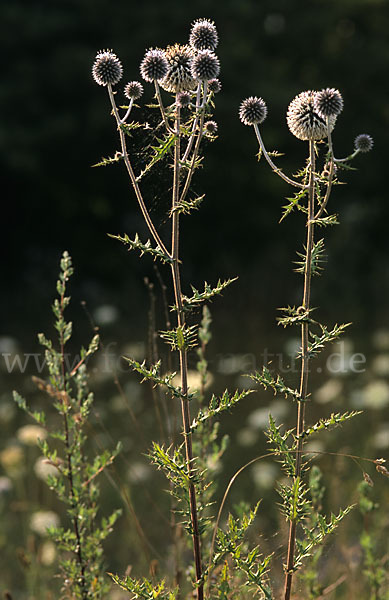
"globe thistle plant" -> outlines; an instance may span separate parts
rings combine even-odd
[[[200,50],[196,55],[193,60],[191,69],[192,75],[195,80],[203,81],[207,81],[215,79],[219,75],[220,69],[220,63],[218,58],[212,51],[208,50]]]
[[[315,140],[321,140],[327,137],[328,131],[328,127],[332,131],[334,127],[336,119],[336,115],[332,114],[324,116],[317,108],[317,92],[313,91],[307,91],[301,93],[294,98],[288,107],[287,116],[287,124],[292,134],[299,139],[304,141]],[[328,117],[328,126],[327,125],[326,116]]]
[[[373,143],[374,145],[373,139],[370,135],[366,134],[360,134],[355,138],[354,143],[354,147],[356,152],[357,151],[364,153],[369,152],[373,147]]]
[[[331,88],[327,88],[316,93],[314,102],[316,111],[321,114],[325,117],[336,117],[340,114],[343,109],[343,99],[340,93],[337,89]]]
[[[193,77],[191,72],[191,68],[193,57],[193,52],[190,46],[177,44],[168,47],[165,52],[168,64],[168,69],[166,75],[160,82],[161,87],[166,91],[176,93],[183,91],[194,90],[196,86],[196,82]]]
[[[211,136],[215,136],[217,133],[218,127],[216,122],[212,120],[211,120],[204,123],[204,132],[209,135]]]
[[[211,119],[213,106],[213,94],[221,88],[217,78],[220,68],[219,60],[208,46],[214,47],[217,42],[216,30],[211,22],[202,19],[193,25],[191,33],[191,45],[176,44],[168,46],[166,50],[152,49],[147,52],[141,64],[141,73],[144,80],[153,84],[162,120],[154,129],[155,144],[148,144],[147,148],[152,148],[152,154],[137,174],[134,169],[127,135],[133,128],[150,130],[150,124],[135,123],[127,124],[127,119],[134,105],[133,101],[140,97],[141,87],[136,81],[126,85],[125,94],[131,101],[124,118],[120,116],[111,84],[107,84],[108,93],[119,135],[121,147],[113,159],[105,159],[98,165],[103,165],[123,159],[135,195],[154,245],[149,241],[142,243],[138,235],[132,240],[127,236],[113,236],[131,249],[139,250],[141,254],[149,254],[170,268],[172,279],[172,292],[175,304],[176,327],[161,333],[161,339],[170,344],[172,351],[178,354],[180,377],[180,387],[175,387],[172,378],[168,375],[159,377],[160,365],[156,364],[150,369],[128,358],[131,367],[155,385],[161,386],[181,404],[183,443],[185,456],[181,456],[181,446],[173,450],[182,464],[180,479],[173,478],[167,453],[161,448],[152,454],[153,461],[167,471],[168,478],[174,483],[174,498],[178,497],[176,488],[182,489],[186,530],[190,532],[192,540],[194,565],[193,576],[197,599],[203,600],[205,576],[201,539],[206,526],[201,515],[206,508],[203,503],[206,488],[194,460],[192,442],[193,422],[190,412],[190,400],[192,395],[188,388],[188,352],[194,343],[196,326],[186,324],[192,309],[222,291],[231,281],[219,282],[214,289],[205,283],[205,294],[196,291],[192,300],[181,292],[181,260],[179,254],[179,224],[181,215],[197,209],[202,199],[189,196],[193,175],[202,162],[201,143],[205,137],[214,137],[217,131],[217,124]],[[171,222],[171,238],[165,241],[154,223],[148,209],[148,201],[144,196],[143,177],[153,169],[154,165],[162,160],[170,163],[172,176],[172,201],[169,215]],[[165,106],[160,88],[169,93],[169,105]],[[129,591],[136,592],[135,583],[132,579]],[[210,79],[213,92],[206,86]],[[245,393],[236,397],[244,397]]]
[[[116,54],[114,54],[112,50],[104,50],[97,53],[92,69],[92,74],[94,79],[97,84],[102,86],[115,85],[119,82],[122,77],[123,73],[122,65]]]
[[[241,104],[239,115],[243,124],[253,126],[259,145],[259,153],[263,154],[273,171],[289,184],[298,189],[283,208],[282,220],[296,209],[306,214],[306,241],[303,252],[298,253],[299,257],[296,271],[303,275],[303,293],[299,306],[281,309],[284,314],[277,320],[285,327],[289,325],[299,325],[301,333],[300,364],[300,384],[297,390],[290,389],[279,376],[274,377],[267,366],[251,376],[256,382],[280,392],[280,381],[284,394],[297,402],[296,428],[282,437],[279,428],[271,416],[268,436],[273,448],[277,448],[280,456],[284,454],[283,466],[291,481],[290,485],[281,485],[280,490],[284,513],[289,523],[289,531],[286,561],[283,600],[291,600],[293,576],[301,567],[303,561],[309,554],[306,548],[312,548],[337,526],[352,507],[347,507],[339,512],[338,516],[332,515],[328,527],[325,515],[315,514],[315,521],[323,524],[322,532],[315,543],[314,530],[308,531],[305,520],[309,510],[314,515],[314,506],[307,500],[304,479],[308,470],[304,455],[304,444],[308,431],[315,431],[316,425],[307,429],[305,424],[306,408],[311,394],[309,376],[311,360],[320,352],[325,345],[338,339],[348,324],[336,325],[331,329],[311,318],[311,285],[313,276],[321,274],[324,249],[324,239],[315,240],[315,228],[337,225],[337,215],[326,213],[333,184],[338,182],[339,170],[359,153],[372,147],[371,137],[365,134],[356,137],[354,154],[342,159],[335,158],[332,140],[332,132],[335,126],[337,117],[343,109],[343,100],[339,91],[332,88],[326,88],[319,92],[305,91],[296,96],[289,106],[287,113],[287,124],[294,137],[308,142],[308,156],[306,166],[295,179],[290,178],[275,165],[266,149],[258,127],[267,113],[262,108],[262,99],[250,97]],[[316,167],[319,160],[319,141],[327,138],[328,145],[320,175]],[[337,416],[339,423],[355,416],[356,412],[348,412]]]
[[[127,83],[124,89],[124,94],[128,99],[133,100],[140,99],[143,94],[143,87],[141,83],[137,81],[133,81],[128,83]]]
[[[239,111],[239,116],[242,123],[249,126],[251,125],[260,124],[266,119],[267,113],[267,107],[265,101],[261,98],[251,96],[242,102]]]
[[[147,51],[141,63],[140,68],[141,75],[144,80],[148,82],[159,81],[165,77],[169,67],[166,56],[163,50],[157,49],[151,49]]]
[[[208,90],[214,94],[219,93],[221,90],[221,83],[219,79],[215,78],[208,81]]]
[[[217,30],[214,23],[207,19],[199,19],[194,22],[191,29],[189,41],[191,46],[196,50],[210,50],[214,51],[217,46],[218,42],[218,35]]]

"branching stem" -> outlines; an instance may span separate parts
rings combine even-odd
[[[309,190],[308,200],[307,233],[306,252],[304,278],[304,286],[302,306],[307,312],[310,308],[311,277],[312,275],[312,252],[314,244],[314,227],[313,220],[315,208],[315,183],[314,179],[315,169],[315,147],[314,143],[311,139],[309,142],[309,180],[308,184]],[[296,435],[297,439],[295,475],[295,480],[300,478],[302,470],[302,454],[303,440],[301,435],[305,427],[305,407],[308,390],[309,360],[308,348],[309,332],[309,322],[302,322],[301,329],[301,352],[302,358],[300,384],[300,396],[302,400],[298,402],[297,423]],[[297,522],[296,520],[291,520],[289,529],[288,548],[285,579],[284,600],[290,600],[292,588]]]
[[[258,142],[260,146],[261,151],[270,166],[274,172],[278,175],[285,181],[294,187],[298,187],[304,189],[308,187],[308,186],[295,181],[286,176],[282,171],[282,170],[275,165],[267,152],[260,134],[259,127],[255,123],[254,128]]]
[[[157,244],[164,253],[168,256],[170,255],[162,241],[152,221],[147,209],[140,189],[133,170],[127,151],[125,133],[121,127],[121,123],[114,97],[111,85],[107,84],[108,91],[115,119],[117,123],[120,139],[123,158],[140,207],[144,218],[151,234]]]

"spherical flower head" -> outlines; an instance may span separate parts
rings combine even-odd
[[[216,78],[215,78],[208,81],[208,90],[213,93],[215,94],[219,92],[220,92],[222,86],[220,80]]]
[[[182,91],[188,91],[193,90],[196,86],[196,82],[193,77],[191,71],[191,67],[194,54],[192,48],[187,45],[182,45],[176,44],[173,46],[169,46],[165,52],[168,68],[164,78],[160,83],[161,87],[166,91],[176,93]]]
[[[343,99],[340,93],[337,89],[331,88],[326,88],[317,93],[315,99],[315,108],[319,113],[325,117],[338,116],[343,109]]]
[[[123,72],[122,64],[116,55],[110,50],[105,50],[103,51],[99,51],[95,59],[92,69],[92,75],[97,84],[102,86],[115,85],[119,82],[122,76]]]
[[[373,139],[370,135],[366,134],[360,134],[355,138],[354,145],[355,150],[358,150],[363,153],[369,152],[373,147],[374,143]]]
[[[180,108],[184,108],[188,106],[191,103],[192,97],[191,93],[187,91],[183,91],[178,93],[176,99],[176,103]]]
[[[300,140],[320,140],[327,137],[327,118],[317,111],[315,107],[315,103],[317,92],[309,90],[301,93],[295,97],[288,107],[287,116],[287,124],[292,134]],[[328,116],[328,125],[331,133],[336,121],[336,116]]]
[[[204,123],[204,132],[209,135],[213,136],[217,134],[218,127],[216,122],[212,120],[211,120]]]
[[[253,125],[262,123],[266,119],[267,113],[267,107],[265,101],[261,98],[252,96],[242,101],[239,112],[239,117],[241,121],[244,125]]]
[[[143,87],[141,83],[137,81],[134,81],[127,83],[124,89],[124,93],[127,98],[131,100],[135,100],[140,98],[143,94]]]
[[[207,19],[197,19],[192,25],[189,40],[191,46],[196,50],[215,50],[218,43],[218,36],[216,28],[214,22]]]
[[[142,78],[149,82],[158,81],[164,78],[168,70],[168,63],[164,51],[159,49],[149,49],[146,53],[142,61],[140,66],[140,70]]]
[[[192,65],[192,75],[194,79],[202,81],[208,81],[214,79],[219,75],[220,69],[220,63],[218,58],[212,51],[208,50],[200,50],[196,55],[193,60]]]

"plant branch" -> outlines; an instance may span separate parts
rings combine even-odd
[[[254,124],[254,128],[258,142],[259,142],[260,148],[268,163],[274,172],[278,175],[285,181],[294,187],[298,187],[304,189],[308,187],[308,186],[295,181],[286,176],[282,171],[282,170],[275,165],[267,152],[260,134],[258,125]]]
[[[335,161],[334,157],[331,132],[329,124],[329,119],[327,116],[327,131],[328,145],[330,157],[330,170],[329,172],[326,193],[325,197],[318,211],[315,215],[313,219],[314,221],[320,218],[324,211],[328,202],[331,192],[333,180],[334,170],[334,161]]]
[[[174,129],[170,126],[162,100],[159,85],[157,80],[154,80],[156,95],[158,103],[165,126],[168,133],[173,134],[174,134]]]
[[[141,192],[134,173],[132,167],[127,151],[124,129],[121,128],[121,123],[114,97],[111,85],[107,84],[108,91],[115,119],[118,127],[123,158],[141,210],[149,230],[155,241],[161,249],[166,255],[170,256],[157,231],[152,221],[147,209]]]

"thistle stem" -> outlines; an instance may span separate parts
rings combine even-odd
[[[308,351],[309,329],[309,322],[303,322],[301,326],[301,343],[302,347],[301,352],[302,357],[300,383],[300,393],[301,401],[298,401],[297,420],[297,427],[296,434],[297,438],[296,459],[294,482],[300,478],[302,470],[302,457],[303,439],[301,435],[304,430],[305,424],[305,405],[308,393],[309,357]],[[306,251],[304,277],[304,286],[302,306],[307,312],[310,308],[311,277],[312,275],[312,251],[314,243],[314,224],[312,223],[314,215],[315,185],[314,175],[315,171],[315,149],[314,142],[310,139],[309,144],[310,163],[309,164],[309,178],[308,187],[309,191],[308,200],[307,233]],[[297,521],[293,518],[290,522],[287,557],[284,594],[284,600],[290,600],[291,595],[294,565],[294,558],[297,528]]]
[[[284,174],[281,169],[276,166],[271,159],[265,147],[257,124],[253,125],[255,131],[258,142],[260,146],[260,149],[268,163],[274,172],[278,175],[285,181],[291,185],[297,187],[304,189],[308,187],[308,186],[295,181],[291,179]]]
[[[107,84],[108,91],[113,111],[117,124],[121,143],[122,155],[124,161],[140,207],[149,230],[156,243],[165,254],[170,257],[170,255],[162,241],[152,221],[144,202],[143,197],[134,173],[127,151],[124,129],[121,128],[121,123],[114,97],[111,85]]]
[[[318,211],[313,218],[314,221],[320,218],[324,211],[328,202],[330,195],[332,187],[334,171],[334,158],[331,133],[329,122],[329,118],[327,116],[327,131],[328,145],[330,157],[330,170],[329,172],[326,193],[325,197]]]
[[[205,107],[204,102],[200,107],[200,116],[198,122],[198,132],[195,145],[192,156],[191,162],[183,190],[180,197],[180,202],[184,201],[188,192],[194,172],[196,160],[198,155],[203,132],[205,110],[204,109]],[[208,82],[204,81],[203,86],[203,98],[206,98],[207,94],[207,83]],[[195,134],[195,130],[191,135],[193,137]]]
[[[154,80],[156,95],[158,103],[161,113],[161,115],[165,124],[166,128],[169,133],[174,134],[174,131],[170,125],[168,121],[168,120],[165,109],[163,104],[159,85],[157,80]]]
[[[193,550],[197,582],[201,581],[202,575],[202,567],[200,538],[197,509],[196,494],[193,478],[194,473],[193,464],[192,438],[190,426],[191,421],[189,403],[187,396],[188,391],[187,376],[188,369],[187,358],[187,351],[184,347],[179,349],[181,381],[181,406],[183,429],[187,466],[189,477],[189,500],[191,517]],[[173,194],[172,203],[172,249],[171,253],[173,261],[171,266],[176,307],[178,327],[183,328],[185,324],[185,314],[183,306],[179,262],[179,213],[175,209],[179,201],[180,173],[180,108],[176,105],[174,160]],[[197,587],[197,600],[203,600],[203,583]]]
[[[134,100],[135,99],[131,98],[130,101],[128,108],[128,109],[125,115],[120,121],[121,124],[125,123],[130,114],[131,111],[133,106]]]

